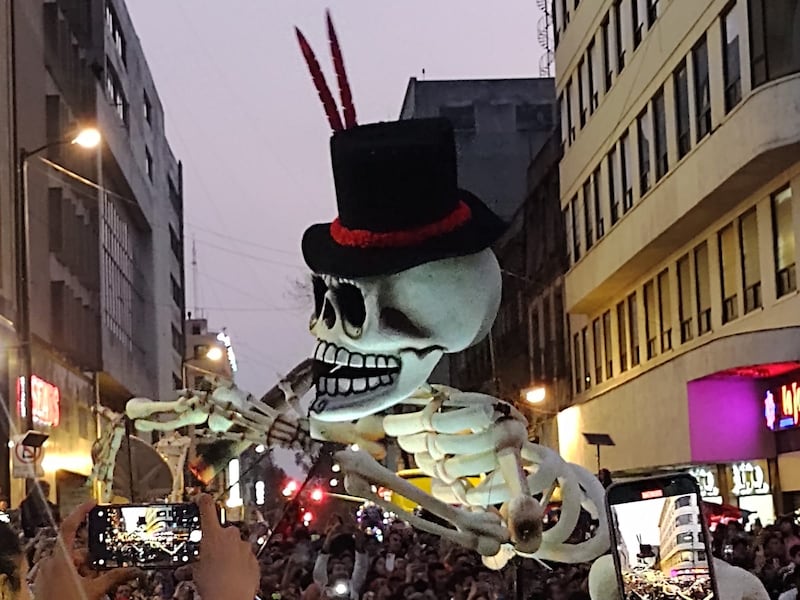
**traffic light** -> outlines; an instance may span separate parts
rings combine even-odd
[[[297,481],[293,480],[289,480],[286,484],[282,491],[282,495],[287,498],[292,496],[296,493],[298,489],[298,485]]]
[[[324,493],[322,489],[320,488],[316,488],[314,489],[313,489],[310,496],[312,501],[313,501],[318,503],[322,501],[324,497]]]

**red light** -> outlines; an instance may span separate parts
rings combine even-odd
[[[311,495],[311,499],[316,502],[321,502],[324,496],[322,489],[318,488],[317,488],[312,491]]]
[[[649,499],[660,498],[664,496],[663,490],[657,489],[656,490],[642,491],[642,499]]]
[[[282,495],[286,497],[292,496],[297,490],[298,486],[297,482],[291,479],[286,485],[282,491]]]
[[[307,524],[313,520],[313,514],[310,512],[305,512],[303,516],[303,521]]]

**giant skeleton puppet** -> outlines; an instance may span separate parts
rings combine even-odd
[[[328,16],[328,31],[343,108],[341,116],[310,46],[300,32],[296,33],[333,131],[330,144],[339,216],[331,223],[312,225],[303,236],[302,251],[312,273],[315,309],[309,328],[317,340],[313,377],[302,366],[280,384],[286,402],[260,401],[236,388],[224,385],[205,392],[183,391],[174,403],[131,399],[126,412],[140,430],[174,430],[185,425],[208,426],[199,433],[209,440],[227,440],[238,453],[252,444],[280,445],[312,451],[313,440],[340,442],[351,447],[336,454],[349,493],[376,503],[413,525],[479,552],[487,565],[500,569],[514,554],[570,563],[594,560],[609,548],[602,484],[584,468],[565,462],[555,451],[528,441],[526,420],[513,406],[494,397],[426,383],[443,354],[459,352],[479,342],[489,333],[500,303],[501,271],[490,247],[505,226],[476,196],[457,187],[456,154],[453,131],[446,120],[428,119],[358,125],[336,36]],[[385,456],[384,441],[391,436],[414,458],[418,467],[433,479],[430,496],[378,462]],[[372,490],[383,487],[415,502],[438,518],[436,523],[405,511]],[[568,544],[583,510],[599,523],[590,539]],[[561,512],[558,523],[543,532],[543,512],[556,488],[560,488]],[[299,400],[314,385],[317,393],[306,419],[299,412]],[[218,444],[210,444],[204,460],[209,464]],[[484,476],[476,486],[469,481],[476,476]]]

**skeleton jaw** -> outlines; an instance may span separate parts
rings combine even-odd
[[[315,351],[317,373],[316,384],[316,398],[311,407],[311,413],[316,419],[329,422],[353,420],[382,411],[401,401],[422,385],[442,354],[440,349],[421,353],[411,350],[401,350],[396,355],[367,353],[349,349],[325,340],[320,340]]]

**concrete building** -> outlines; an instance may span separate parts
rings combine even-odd
[[[54,483],[55,500],[71,495],[91,468],[90,448],[97,432],[90,408],[98,400],[118,411],[131,396],[167,397],[180,380],[183,346],[182,186],[180,165],[171,152],[164,133],[164,114],[139,41],[122,0],[93,0],[87,3],[3,0],[0,20],[8,19],[2,68],[9,68],[8,109],[0,117],[0,135],[9,130],[11,139],[2,138],[0,170],[15,173],[19,148],[28,150],[69,138],[79,126],[95,125],[103,135],[100,147],[90,152],[68,144],[56,145],[29,161],[31,322],[33,337],[34,424],[50,433],[44,464],[45,476]],[[0,371],[7,370],[8,386],[0,379],[16,415],[16,381],[20,371],[17,352],[11,352]],[[37,379],[43,393],[57,409],[58,419],[37,417]],[[5,299],[18,275],[12,268],[1,268],[0,297]],[[0,188],[0,217],[14,207],[10,188]],[[0,312],[14,322],[16,306],[0,300]],[[15,237],[2,234],[2,266]],[[21,485],[17,480],[11,492],[14,503],[20,499]]]
[[[724,500],[787,510],[800,506],[800,428],[792,397],[800,376],[800,301],[796,287],[797,237],[800,233],[800,107],[795,100],[800,92],[800,4],[795,0],[754,0],[683,2],[672,0],[608,0],[596,2],[555,2],[556,68],[564,150],[560,169],[561,202],[567,229],[570,268],[565,279],[565,304],[570,316],[576,404],[558,415],[559,450],[566,459],[593,469],[593,451],[582,439],[582,432],[610,433],[617,446],[603,450],[604,465],[618,474],[693,467],[712,469]],[[750,473],[743,486],[734,481],[737,473]]]
[[[531,425],[530,434],[544,444],[557,448],[556,428],[553,416],[571,403],[570,357],[563,294],[563,276],[567,268],[567,258],[563,243],[565,232],[559,200],[559,178],[558,167],[561,156],[560,136],[556,129],[528,166],[525,200],[510,224],[507,232],[494,247],[503,271],[503,285],[501,305],[490,336],[478,345],[454,356],[450,366],[454,385],[461,389],[484,390],[516,404],[527,416]],[[536,390],[542,395],[533,403],[526,400],[526,393]]]
[[[186,351],[182,378],[184,383],[181,387],[187,386],[191,387],[200,385],[205,376],[216,377],[232,382],[238,367],[231,340],[224,329],[218,332],[209,330],[207,318],[194,318],[190,312],[184,326],[186,344]]]

